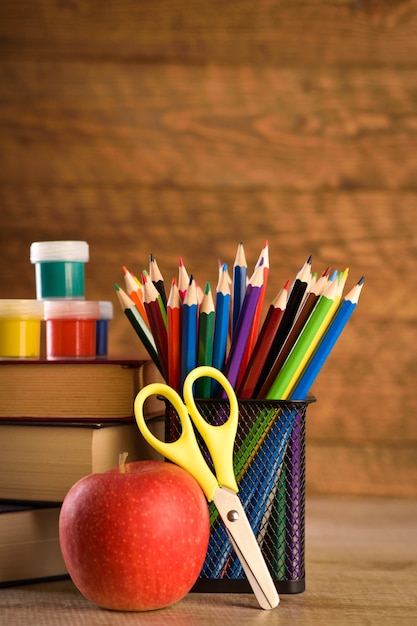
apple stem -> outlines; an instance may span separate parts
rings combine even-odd
[[[128,452],[124,452],[119,454],[119,469],[120,473],[126,473],[126,460],[128,456]]]

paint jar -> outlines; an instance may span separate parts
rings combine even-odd
[[[40,350],[41,322],[44,316],[44,302],[32,299],[9,299],[7,300],[0,300],[0,358],[39,358]]]
[[[106,357],[108,352],[108,322],[113,319],[113,304],[109,301],[99,301],[100,315],[100,319],[96,323],[96,357]]]
[[[89,259],[89,245],[83,241],[46,241],[46,242],[33,242],[30,247],[30,262],[35,265],[36,295],[37,299],[83,299],[85,295],[85,264]]]
[[[44,302],[44,311],[46,323],[46,353],[47,359],[73,358],[94,358],[96,354],[96,323],[100,316],[99,301],[77,300],[52,300]]]

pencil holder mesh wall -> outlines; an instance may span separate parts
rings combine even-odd
[[[299,593],[305,590],[305,426],[306,410],[310,401],[240,400],[239,405],[239,421],[235,443],[234,464],[235,474],[239,488],[239,496],[279,593]],[[211,528],[209,546],[205,563],[193,591],[204,592],[250,592],[251,588],[214,505],[210,502],[210,516]],[[198,410],[210,424],[219,424],[227,419],[229,406],[227,400],[206,399],[197,401]],[[166,441],[176,441],[180,432],[179,419],[169,403],[166,408]],[[207,459],[208,453],[197,431],[196,435]]]

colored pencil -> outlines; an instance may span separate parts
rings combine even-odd
[[[292,326],[306,291],[308,289],[311,277],[311,255],[299,271],[290,289],[285,312],[282,319],[265,360],[265,364],[254,390],[253,397],[260,398],[265,397],[263,386],[266,379]]]
[[[213,353],[212,366],[222,371],[225,361],[228,342],[228,331],[230,315],[230,303],[231,295],[230,286],[227,268],[227,264],[223,264],[216,290],[215,317],[214,326]],[[218,385],[217,381],[213,381],[211,395],[215,395]]]
[[[236,387],[240,366],[250,332],[252,326],[257,304],[262,290],[263,280],[263,266],[258,266],[250,280],[247,287],[244,300],[241,309],[236,330],[233,336],[228,356],[225,364],[223,368],[223,372],[233,387]]]
[[[142,286],[140,282],[136,280],[135,276],[123,265],[123,270],[125,286],[128,296],[132,299],[136,306],[138,311],[145,321],[150,329],[150,324],[143,302],[143,290]]]
[[[238,396],[241,398],[251,398],[265,363],[266,358],[272,343],[284,314],[287,302],[290,282],[289,279],[284,286],[279,292],[271,304],[269,308],[247,367],[241,382],[238,387]]]
[[[160,293],[162,302],[166,309],[167,304],[167,300],[164,281],[163,277],[156,260],[153,254],[151,252],[150,256],[149,269],[149,274],[150,278],[158,291]]]
[[[203,297],[199,311],[198,340],[198,348],[197,365],[212,365],[215,309],[210,285],[207,281]],[[196,382],[196,396],[199,398],[209,398],[211,393],[211,379],[204,377],[200,377]]]
[[[168,384],[179,393],[181,386],[181,300],[179,294],[177,282],[176,278],[173,278],[169,295],[167,302],[167,317],[168,323],[167,332],[168,354]]]
[[[163,374],[154,339],[150,330],[143,318],[139,313],[135,304],[125,291],[116,283],[114,285],[120,305],[124,313],[131,325],[143,344],[149,355],[162,374]]]
[[[235,331],[238,319],[245,295],[247,284],[247,263],[243,244],[241,241],[238,246],[233,268],[233,286],[232,309],[232,336]]]
[[[263,271],[263,282],[260,294],[254,316],[244,353],[242,357],[237,382],[237,386],[239,385],[243,377],[256,343],[260,330],[267,284],[269,271],[269,246],[266,240],[256,265],[256,268],[262,265]]]
[[[327,283],[323,277],[323,280],[316,282],[312,289],[308,293],[301,308],[296,316],[292,327],[286,338],[262,387],[259,393],[260,397],[264,397],[277,376],[303,328],[315,306]]]
[[[160,294],[148,276],[143,273],[142,276],[144,303],[157,349],[158,354],[165,380],[168,380],[168,350],[167,327],[167,320],[164,319],[160,303]]]
[[[182,302],[184,301],[185,295],[188,288],[190,279],[186,269],[182,258],[180,257],[179,261],[178,276],[178,284],[179,294]]]
[[[327,330],[310,360],[301,378],[294,389],[291,394],[291,399],[302,399],[306,398],[316,378],[351,316],[356,308],[365,279],[362,277],[357,283],[348,293],[341,302],[337,311]]]
[[[181,354],[181,386],[189,372],[195,368],[197,364],[197,349],[198,315],[198,304],[195,280],[191,274],[188,288],[185,295],[182,308]]]
[[[296,378],[301,372],[302,368],[307,362],[330,320],[329,318],[340,300],[340,295],[338,295],[338,280],[331,282],[324,293],[320,297],[317,303],[285,362],[273,383],[266,396],[269,399],[287,399],[296,383]]]

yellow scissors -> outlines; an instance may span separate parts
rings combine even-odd
[[[183,391],[184,402],[174,389],[163,383],[152,383],[143,388],[136,397],[134,406],[137,424],[145,440],[157,451],[187,471],[197,480],[209,501],[213,501],[225,526],[231,542],[242,565],[248,580],[262,609],[271,609],[279,605],[279,596],[254,534],[237,493],[238,489],[233,469],[233,451],[238,422],[238,402],[232,386],[224,375],[217,369],[210,366],[199,366],[191,371],[184,380]],[[226,422],[218,426],[212,426],[201,416],[196,406],[193,393],[193,385],[199,377],[211,377],[221,384],[227,395],[229,403],[229,416]],[[176,411],[181,423],[181,435],[176,441],[169,443],[162,442],[149,431],[144,418],[143,405],[147,398],[153,395],[158,395],[167,399]],[[211,471],[204,458],[196,438],[190,417],[205,442],[212,458],[216,475]]]

